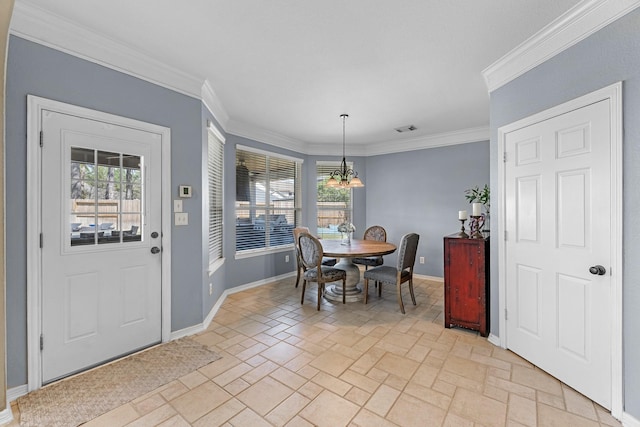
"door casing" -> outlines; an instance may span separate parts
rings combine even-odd
[[[41,165],[40,136],[42,111],[47,110],[89,119],[161,134],[162,171],[161,194],[162,247],[171,248],[171,137],[169,128],[89,109],[28,94],[27,105],[27,189],[27,277],[27,347],[28,369],[28,391],[39,389],[42,385],[41,357],[40,346],[42,299],[41,292],[42,280],[40,243],[41,223]],[[161,278],[162,282],[161,295],[162,300],[161,317],[162,342],[169,341],[171,336],[171,250],[162,250],[161,255]]]
[[[623,364],[622,341],[622,292],[623,288],[622,263],[622,228],[623,224],[622,191],[622,148],[623,144],[622,117],[622,81],[499,128],[498,133],[498,157],[504,159],[507,134],[516,130],[583,107],[607,99],[610,105],[611,159],[611,196],[612,200],[611,235],[611,262],[612,309],[611,359],[612,383],[611,414],[616,418],[621,419],[623,411]],[[490,337],[491,341],[506,349],[508,345],[506,334],[506,280],[507,274],[505,237],[507,236],[506,223],[506,212],[505,165],[504,161],[498,161],[497,199],[498,227],[498,245],[499,333],[499,337]]]

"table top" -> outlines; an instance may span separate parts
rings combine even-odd
[[[342,240],[338,239],[334,240],[325,239],[320,241],[323,247],[323,252],[324,256],[333,257],[362,257],[386,255],[392,253],[398,248],[392,243],[369,240],[360,240],[352,239],[350,245],[342,245]]]

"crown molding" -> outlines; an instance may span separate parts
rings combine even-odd
[[[306,143],[306,155],[312,155],[321,156],[334,155],[338,157],[342,157],[342,142],[328,142],[324,143]],[[360,156],[364,157],[368,155],[368,145],[349,143],[347,140],[346,147],[346,151],[345,153],[346,157],[356,156]]]
[[[17,36],[104,66],[189,96],[200,99],[203,80],[175,68],[169,66],[131,47],[106,37],[66,19],[30,4],[16,1],[13,13],[10,32]]]
[[[332,152],[341,152],[342,145],[338,143],[311,143],[294,139],[278,133],[233,120],[229,116],[209,81],[201,79],[165,64],[129,46],[106,37],[78,24],[25,2],[16,2],[11,21],[11,34],[106,67],[200,100],[212,114],[225,132],[285,149],[308,155],[326,155]],[[348,151],[350,156],[364,156],[386,154],[488,140],[489,136],[488,127],[482,127],[404,140],[388,141],[364,145],[360,144],[351,144]]]
[[[484,127],[479,127],[444,133],[429,135],[406,140],[396,141],[391,141],[367,145],[367,156],[379,155],[418,150],[422,149],[442,147],[482,141],[488,141],[490,138],[490,131],[488,126]]]
[[[640,6],[640,0],[584,0],[569,10],[511,51],[482,71],[489,93],[506,84],[572,46]]]
[[[271,145],[277,147],[293,151],[304,154],[308,154],[308,144],[303,141],[299,141],[275,132],[271,131],[231,119],[227,123],[227,127],[225,131],[230,134]]]
[[[456,131],[419,137],[400,141],[396,140],[369,144],[347,144],[346,156],[360,156],[365,157],[369,156],[389,154],[455,145],[490,140],[490,134],[489,127],[477,127]],[[308,155],[327,155],[333,153],[342,153],[342,143],[313,143],[293,140],[273,132],[269,132],[256,128],[250,128],[247,124],[240,127],[235,123],[229,125],[228,132],[232,134],[282,148],[291,150]]]
[[[202,86],[201,95],[202,102],[215,118],[226,133],[228,126],[230,120],[229,116],[214,90],[209,81],[205,80]]]

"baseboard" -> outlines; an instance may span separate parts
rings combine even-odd
[[[8,401],[5,410],[0,411],[0,425],[8,424],[9,423],[13,420],[13,416],[10,403]]]
[[[207,328],[204,328],[202,323],[195,325],[173,332],[171,332],[169,340],[170,341],[176,340],[184,337],[196,334],[202,331]]]
[[[432,276],[426,275],[414,274],[414,277],[427,280],[433,281],[440,282],[444,283],[444,278],[442,277]]]
[[[490,343],[496,346],[501,347],[501,341],[499,337],[495,335],[490,333],[487,339]]]
[[[621,422],[624,427],[640,427],[640,420],[625,412],[623,412],[623,414]]]
[[[249,289],[265,285],[294,276],[296,272],[292,272],[242,285],[241,285],[225,290],[216,302],[202,323],[170,333],[170,341],[199,333],[207,329],[213,320],[213,319],[225,300],[227,296]]]
[[[7,390],[7,398],[8,402],[12,402],[16,400],[20,397],[25,395],[29,392],[27,383],[23,385],[11,388]]]

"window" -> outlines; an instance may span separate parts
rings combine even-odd
[[[80,147],[71,147],[70,152],[70,235],[70,246],[123,243],[142,241],[140,228],[143,223],[143,172],[143,156],[118,152],[110,152]]]
[[[209,263],[210,266],[223,257],[222,247],[223,241],[223,172],[224,140],[221,135],[216,130],[209,125],[208,140],[208,155],[207,166],[209,206],[208,241]]]
[[[236,251],[246,253],[292,245],[293,241],[292,230],[299,222],[301,210],[301,172],[302,160],[277,155],[246,147],[237,146],[236,154]]]
[[[333,171],[340,168],[340,162],[319,162],[316,164],[317,176],[317,235],[322,238],[327,239],[339,239],[341,236],[337,229],[338,225],[346,221],[352,222],[352,189],[332,188],[325,185]],[[347,165],[352,169],[352,164]]]

